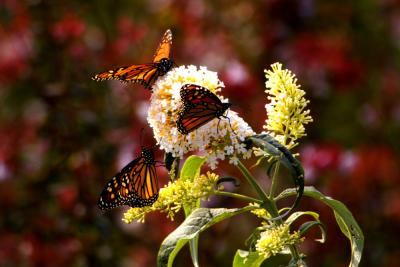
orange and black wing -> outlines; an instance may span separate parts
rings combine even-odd
[[[131,181],[133,190],[133,194],[129,196],[127,204],[133,207],[140,207],[152,205],[156,201],[158,197],[158,191],[159,191],[157,179],[157,175],[155,166],[154,162],[152,163],[146,162],[146,159],[143,157],[139,163],[132,169],[131,174]]]
[[[179,117],[177,121],[177,125],[178,131],[183,134],[187,134],[197,129],[210,121],[215,118],[217,118],[223,114],[230,104],[226,103],[222,103],[220,99],[214,94],[204,87],[192,84],[187,84],[182,87],[180,92],[182,104],[182,109],[179,113]]]
[[[139,83],[143,85],[149,89],[151,84],[160,76],[164,75],[166,73],[172,68],[173,62],[169,57],[170,52],[172,43],[172,32],[168,29],[165,33],[157,49],[152,63],[141,64],[122,67],[100,73],[92,77],[93,80],[98,81],[110,80],[111,79],[118,80],[124,82],[130,82]]]
[[[158,196],[158,188],[157,177],[153,155],[152,153],[150,159],[142,155],[129,163],[107,183],[100,196],[98,203],[99,208],[104,211],[123,205],[129,205],[133,207],[141,207],[150,205],[156,201]]]
[[[170,29],[168,29],[164,34],[160,43],[158,47],[154,56],[153,62],[157,63],[158,62],[162,59],[164,58],[169,59],[170,52],[172,44],[172,33]]]
[[[150,63],[146,64],[134,65],[126,67],[120,67],[116,69],[100,73],[91,78],[96,81],[101,81],[113,79],[125,82],[133,82],[143,84],[147,89],[153,81],[159,76],[159,72],[156,63]]]
[[[121,185],[121,181],[118,176],[114,176],[107,184],[106,186],[103,190],[100,196],[98,203],[98,207],[103,211],[105,211],[119,206],[124,205],[124,201],[119,195],[119,190]]]
[[[106,185],[101,194],[98,202],[98,206],[101,210],[105,211],[119,206],[125,205],[128,200],[133,193],[133,187],[130,181],[131,179],[130,174],[133,167],[137,165],[142,157],[139,157],[132,161],[127,165],[110,180]]]

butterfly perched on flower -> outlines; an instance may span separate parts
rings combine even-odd
[[[106,185],[101,194],[98,202],[98,206],[103,212],[119,206],[126,205],[133,207],[137,207],[150,206],[157,200],[159,188],[158,185],[156,169],[154,157],[154,153],[152,149],[142,148],[141,155],[132,161],[113,177]]]
[[[206,88],[195,84],[186,84],[181,87],[180,94],[182,103],[182,107],[178,114],[177,127],[178,131],[183,134],[187,134],[199,128],[215,118],[220,118],[231,105],[230,103],[223,103],[216,95]]]
[[[151,85],[158,77],[166,74],[172,67],[174,63],[169,57],[172,43],[172,32],[168,29],[164,34],[154,56],[152,63],[148,63],[128,66],[118,68],[100,73],[91,78],[94,80],[99,81],[113,79],[125,82],[130,82],[143,84],[145,88],[149,89]]]

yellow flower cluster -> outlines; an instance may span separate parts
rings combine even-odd
[[[256,244],[256,250],[258,253],[266,258],[268,258],[286,250],[289,245],[294,245],[299,243],[303,240],[298,232],[290,233],[289,225],[283,224],[278,226],[274,226],[260,233],[260,238]]]
[[[213,173],[207,172],[207,175],[200,175],[192,180],[177,179],[173,182],[169,182],[166,186],[161,189],[160,188],[158,200],[151,206],[132,208],[127,211],[124,215],[123,221],[126,223],[130,223],[133,221],[144,222],[146,214],[153,211],[158,211],[165,212],[170,219],[173,220],[175,214],[182,209],[184,205],[195,207],[196,202],[200,199],[206,199],[215,191],[215,187],[218,180],[219,176]]]
[[[268,118],[264,127],[268,131],[283,145],[290,149],[298,145],[296,140],[306,135],[304,125],[313,121],[309,111],[306,107],[309,101],[304,98],[305,93],[297,83],[297,79],[291,71],[286,69],[282,69],[282,64],[278,63],[271,64],[272,70],[265,70],[267,80],[265,84],[266,88],[266,92],[270,101],[265,107],[267,112]]]
[[[259,218],[267,220],[267,219],[271,218],[271,217],[267,211],[263,208],[258,208],[260,209],[256,209],[249,211],[258,217]],[[251,205],[253,206],[260,207],[260,205],[256,203],[252,203]]]

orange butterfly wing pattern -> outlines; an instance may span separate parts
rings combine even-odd
[[[164,34],[160,43],[158,47],[154,56],[153,62],[159,62],[163,59],[169,59],[170,52],[172,44],[172,33],[170,29],[168,29]]]
[[[180,94],[183,107],[179,113],[177,124],[178,131],[183,134],[187,134],[195,130],[204,125],[215,118],[220,118],[231,105],[230,103],[222,103],[220,99],[214,94],[210,91],[204,87],[192,84],[185,84],[181,89]]]
[[[141,83],[144,87],[149,89],[151,85],[159,76],[163,76],[171,69],[173,65],[173,61],[169,57],[170,52],[172,44],[172,32],[168,29],[164,34],[160,44],[157,49],[152,63],[141,64],[128,66],[124,67],[120,67],[113,70],[106,71],[95,75],[92,79],[96,81],[101,81],[113,79],[125,82]]]
[[[101,194],[98,202],[98,206],[103,212],[119,206],[126,205],[133,207],[140,207],[152,205],[157,200],[159,188],[158,186],[156,169],[155,168],[154,153],[152,150],[143,148],[140,156],[128,164],[107,183]]]

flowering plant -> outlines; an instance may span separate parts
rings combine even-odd
[[[246,242],[247,250],[237,250],[233,260],[233,266],[260,266],[263,262],[285,254],[292,255],[288,266],[306,266],[305,255],[299,251],[298,245],[303,242],[308,231],[316,226],[320,229],[322,237],[316,241],[323,243],[326,235],[325,228],[315,211],[294,211],[303,195],[317,200],[330,207],[341,230],[351,243],[351,259],[350,266],[358,266],[361,259],[364,239],[362,231],[346,206],[340,202],[324,195],[313,187],[304,187],[304,172],[301,164],[290,150],[297,146],[298,139],[306,135],[304,125],[313,121],[306,107],[308,102],[304,97],[305,93],[298,84],[294,74],[290,71],[282,68],[281,64],[275,62],[270,70],[266,70],[266,90],[269,102],[266,106],[268,119],[264,128],[267,132],[256,134],[247,123],[232,110],[227,110],[223,117],[214,119],[188,134],[182,134],[176,126],[182,104],[180,90],[184,84],[195,84],[206,88],[224,103],[228,101],[220,95],[224,85],[218,78],[217,74],[208,70],[204,67],[184,66],[174,68],[155,82],[148,115],[148,120],[158,144],[175,163],[192,151],[203,155],[193,155],[188,157],[179,171],[179,164],[166,164],[171,167],[170,175],[175,178],[160,190],[158,200],[151,206],[132,208],[125,213],[123,221],[127,223],[134,221],[144,222],[146,213],[157,211],[165,212],[172,221],[176,213],[183,209],[186,218],[184,222],[163,241],[158,256],[158,266],[172,266],[175,257],[185,244],[189,244],[194,266],[199,266],[197,248],[200,233],[220,221],[245,213],[258,217],[261,221],[260,226],[255,229]],[[216,172],[201,173],[201,167],[205,162],[215,171],[220,160],[227,160],[238,168],[258,196],[253,197],[242,194],[230,192],[218,185],[224,181]],[[267,160],[267,172],[272,179],[268,192],[259,183],[242,161],[253,156],[259,158],[256,165],[260,167],[262,158]],[[245,203],[241,208],[201,208],[201,200],[207,200],[212,194],[239,199]],[[278,193],[281,166],[285,167],[291,176],[295,186]],[[295,203],[290,207],[278,209],[277,201],[296,195]],[[305,217],[311,218],[295,230],[294,223]]]

